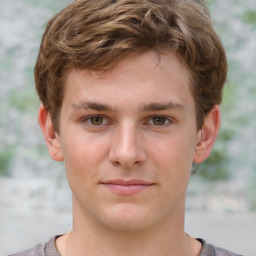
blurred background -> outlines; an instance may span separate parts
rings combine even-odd
[[[71,195],[66,180],[63,164],[52,161],[49,156],[40,130],[37,121],[37,112],[39,101],[34,89],[33,69],[43,31],[47,20],[55,13],[71,2],[66,0],[9,0],[1,1],[0,12],[0,228],[0,255],[5,255],[29,248],[40,242],[47,241],[51,236],[68,231],[72,227],[71,208]],[[201,237],[214,244],[248,256],[256,256],[256,0],[207,0],[214,26],[219,34],[226,49],[229,63],[229,74],[222,105],[222,124],[218,139],[210,158],[200,166],[196,173],[192,175],[187,195],[187,203],[186,232],[196,237]]]

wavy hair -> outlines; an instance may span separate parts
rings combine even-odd
[[[215,104],[221,104],[223,86],[226,80],[227,72],[227,62],[224,49],[220,40],[213,28],[205,2],[197,0],[76,0],[50,19],[44,33],[34,71],[36,87],[40,99],[50,114],[56,130],[59,131],[59,115],[64,94],[65,75],[71,68],[105,71],[112,69],[121,59],[133,53],[139,53],[149,50],[154,50],[159,53],[175,52],[190,73],[192,93],[195,100],[196,110],[197,128],[201,129],[205,117]]]

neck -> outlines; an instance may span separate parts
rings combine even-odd
[[[131,255],[136,256],[164,256],[169,255],[182,256],[184,255],[197,256],[201,249],[201,244],[197,241],[187,235],[184,231],[184,215],[173,216],[167,220],[161,221],[163,222],[146,229],[133,231],[115,230],[96,224],[89,218],[84,216],[80,209],[76,209],[73,214],[74,220],[73,230],[57,240],[57,247],[61,255],[64,256],[68,255],[85,256],[85,252],[87,256],[105,255],[118,256],[120,255],[125,256]]]

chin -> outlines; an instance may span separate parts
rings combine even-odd
[[[153,217],[152,216],[147,210],[140,206],[134,204],[128,203],[121,203],[119,204],[114,206],[105,214],[104,219],[106,225],[111,228],[118,231],[135,232],[141,231],[147,228],[150,222],[149,217],[149,216]]]

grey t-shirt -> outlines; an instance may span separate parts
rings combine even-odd
[[[55,243],[55,241],[57,237],[53,237],[50,241],[46,243],[38,244],[35,248],[27,250],[26,251],[15,254],[9,255],[10,256],[61,256],[58,252]],[[203,239],[197,239],[203,244],[202,249],[199,255],[200,256],[242,256],[244,255],[239,255],[220,248],[214,246],[206,243]]]

